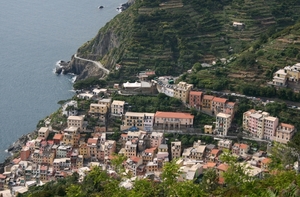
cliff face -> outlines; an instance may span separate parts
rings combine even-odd
[[[96,66],[91,62],[89,62],[82,60],[77,59],[73,56],[71,61],[70,62],[67,66],[63,68],[63,74],[72,73],[76,74],[77,76],[76,80],[80,80],[85,79],[89,77],[95,76],[99,77],[103,77],[104,76],[104,72],[98,67]]]

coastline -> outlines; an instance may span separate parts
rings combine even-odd
[[[27,141],[31,140],[36,134],[37,136],[37,130],[33,130],[35,131],[30,132],[27,134],[23,135],[19,138],[11,145],[7,148],[9,154],[10,153],[11,155],[5,158],[3,162],[0,162],[0,174],[4,172],[4,168],[7,164],[11,163],[14,158],[15,158],[16,154],[18,155],[22,149],[23,146],[26,145]]]

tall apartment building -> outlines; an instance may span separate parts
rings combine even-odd
[[[173,159],[181,157],[181,141],[177,141],[175,142],[171,142],[171,158]]]
[[[126,112],[125,117],[124,115],[123,123],[121,126],[121,130],[124,130],[134,126],[142,130],[151,131],[153,130],[154,114],[154,113],[133,112]]]
[[[214,113],[215,114],[222,113],[220,112],[225,112],[225,110],[227,99],[224,98],[214,97],[212,101],[211,108],[211,109]]]
[[[202,101],[202,109],[211,110],[212,106],[212,103],[214,96],[210,95],[204,95]]]
[[[114,100],[111,105],[111,115],[116,116],[121,116],[125,113],[124,109],[125,103],[125,101]]]
[[[157,132],[152,132],[150,136],[150,144],[151,148],[158,147],[159,147],[162,142],[163,138],[163,133]]]
[[[78,127],[80,132],[85,131],[86,129],[84,125],[84,117],[82,116],[69,116],[67,120],[67,123],[68,127],[75,126],[73,127]]]
[[[183,103],[187,103],[189,100],[189,94],[190,90],[194,87],[193,86],[192,84],[188,84],[185,82],[180,82],[175,86],[174,87],[174,98],[176,98],[180,99]]]
[[[260,111],[250,110],[243,114],[243,129],[246,131],[250,132],[250,134],[254,137],[256,137],[262,139],[266,139],[271,140],[275,134],[277,126],[279,121],[278,118],[270,116],[269,113]]]
[[[200,110],[202,105],[202,99],[203,93],[199,91],[190,91],[189,98],[189,103],[190,107],[192,107]]]
[[[49,130],[47,127],[41,127],[38,132],[38,137],[46,140],[48,136],[50,131]]]
[[[218,113],[216,117],[216,126],[215,130],[217,133],[217,134],[225,136],[227,135],[228,130],[231,126],[231,115],[223,113]]]

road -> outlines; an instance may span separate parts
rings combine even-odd
[[[77,59],[90,62],[94,63],[97,67],[104,71],[107,75],[111,72],[103,66],[100,61],[96,61],[82,58],[78,57],[77,54],[74,54],[74,58]]]

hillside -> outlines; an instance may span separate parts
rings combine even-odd
[[[119,14],[99,31],[95,38],[87,42],[77,50],[78,55],[89,59],[100,60],[107,68],[114,69],[116,63],[123,65],[121,70],[112,72],[109,76],[108,80],[122,80],[133,79],[133,76],[139,71],[147,69],[155,70],[158,75],[177,75],[189,69],[197,62],[205,62],[210,63],[218,58],[227,57],[233,54],[238,54],[247,49],[258,39],[270,31],[275,32],[295,23],[298,20],[300,12],[300,2],[295,0],[288,0],[283,2],[278,0],[223,0],[219,1],[193,0],[136,0],[136,2],[127,10]],[[245,23],[242,28],[232,26],[233,22]],[[75,65],[82,64],[73,60],[70,65],[70,69]]]

